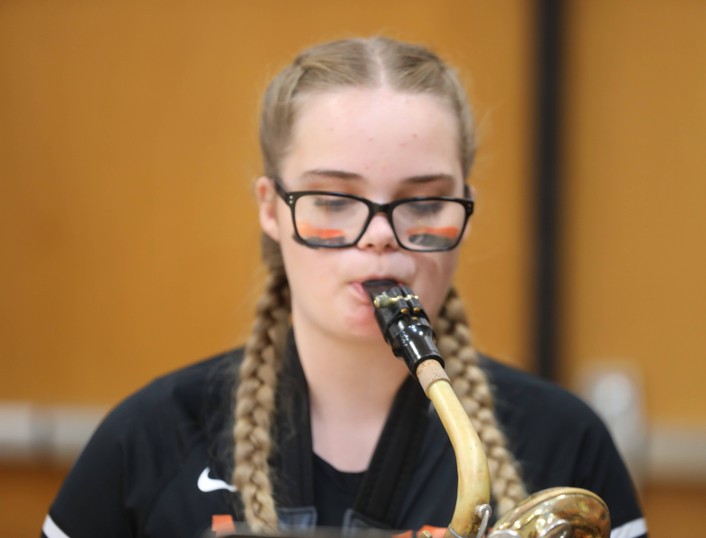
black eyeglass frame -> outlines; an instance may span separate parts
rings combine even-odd
[[[291,214],[295,241],[310,248],[326,248],[331,249],[346,248],[356,245],[365,233],[374,216],[379,213],[385,214],[398,244],[402,249],[417,252],[436,252],[453,250],[460,244],[469,220],[474,210],[474,202],[469,185],[464,184],[464,198],[445,196],[424,196],[399,199],[388,203],[379,204],[368,199],[354,194],[331,191],[314,190],[294,191],[287,191],[284,187],[280,178],[275,176],[270,176],[275,186],[275,190],[281,199],[288,205]],[[324,195],[357,200],[365,204],[369,208],[369,213],[359,235],[353,240],[344,244],[326,245],[319,245],[308,242],[300,235],[296,223],[295,209],[297,200],[301,197],[308,195]],[[440,248],[426,249],[411,248],[403,244],[398,236],[392,217],[393,210],[400,205],[416,201],[449,201],[458,203],[464,208],[465,216],[461,229],[456,240],[452,245]]]

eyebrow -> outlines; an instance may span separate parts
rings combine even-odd
[[[330,169],[313,169],[307,171],[302,174],[302,178],[310,177],[315,178],[320,177],[341,179],[344,180],[361,180],[365,178],[359,174],[342,170]],[[453,182],[457,179],[453,175],[445,173],[433,173],[411,176],[402,179],[403,183],[418,184],[430,183],[436,181]]]
[[[341,170],[329,169],[313,169],[304,172],[301,177],[305,179],[310,177],[315,178],[334,178],[346,180],[363,179],[361,175]]]
[[[404,182],[409,183],[418,184],[429,183],[439,181],[449,182],[453,183],[456,179],[453,175],[445,173],[435,173],[431,174],[428,174],[413,176],[404,179]]]

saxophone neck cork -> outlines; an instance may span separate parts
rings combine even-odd
[[[434,382],[443,381],[451,382],[445,370],[439,362],[432,360],[428,360],[419,364],[416,370],[417,379],[427,396],[429,396],[429,389]]]

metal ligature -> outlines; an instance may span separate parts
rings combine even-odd
[[[391,281],[368,281],[364,285],[373,303],[376,318],[386,342],[390,343],[393,353],[404,361],[431,401],[448,435],[457,458],[458,486],[455,509],[444,538],[481,538],[485,536],[490,515],[490,478],[486,457],[480,440],[452,387],[444,368],[443,360],[435,343],[435,335],[418,297],[408,288]],[[568,487],[558,487],[544,490],[529,496],[497,521],[487,538],[610,538],[610,521],[608,508],[600,497],[584,489]]]

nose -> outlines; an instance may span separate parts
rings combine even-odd
[[[387,216],[383,213],[377,213],[370,221],[365,231],[357,243],[358,248],[367,249],[379,252],[383,252],[389,250],[397,250],[399,246],[397,241],[391,224]]]

